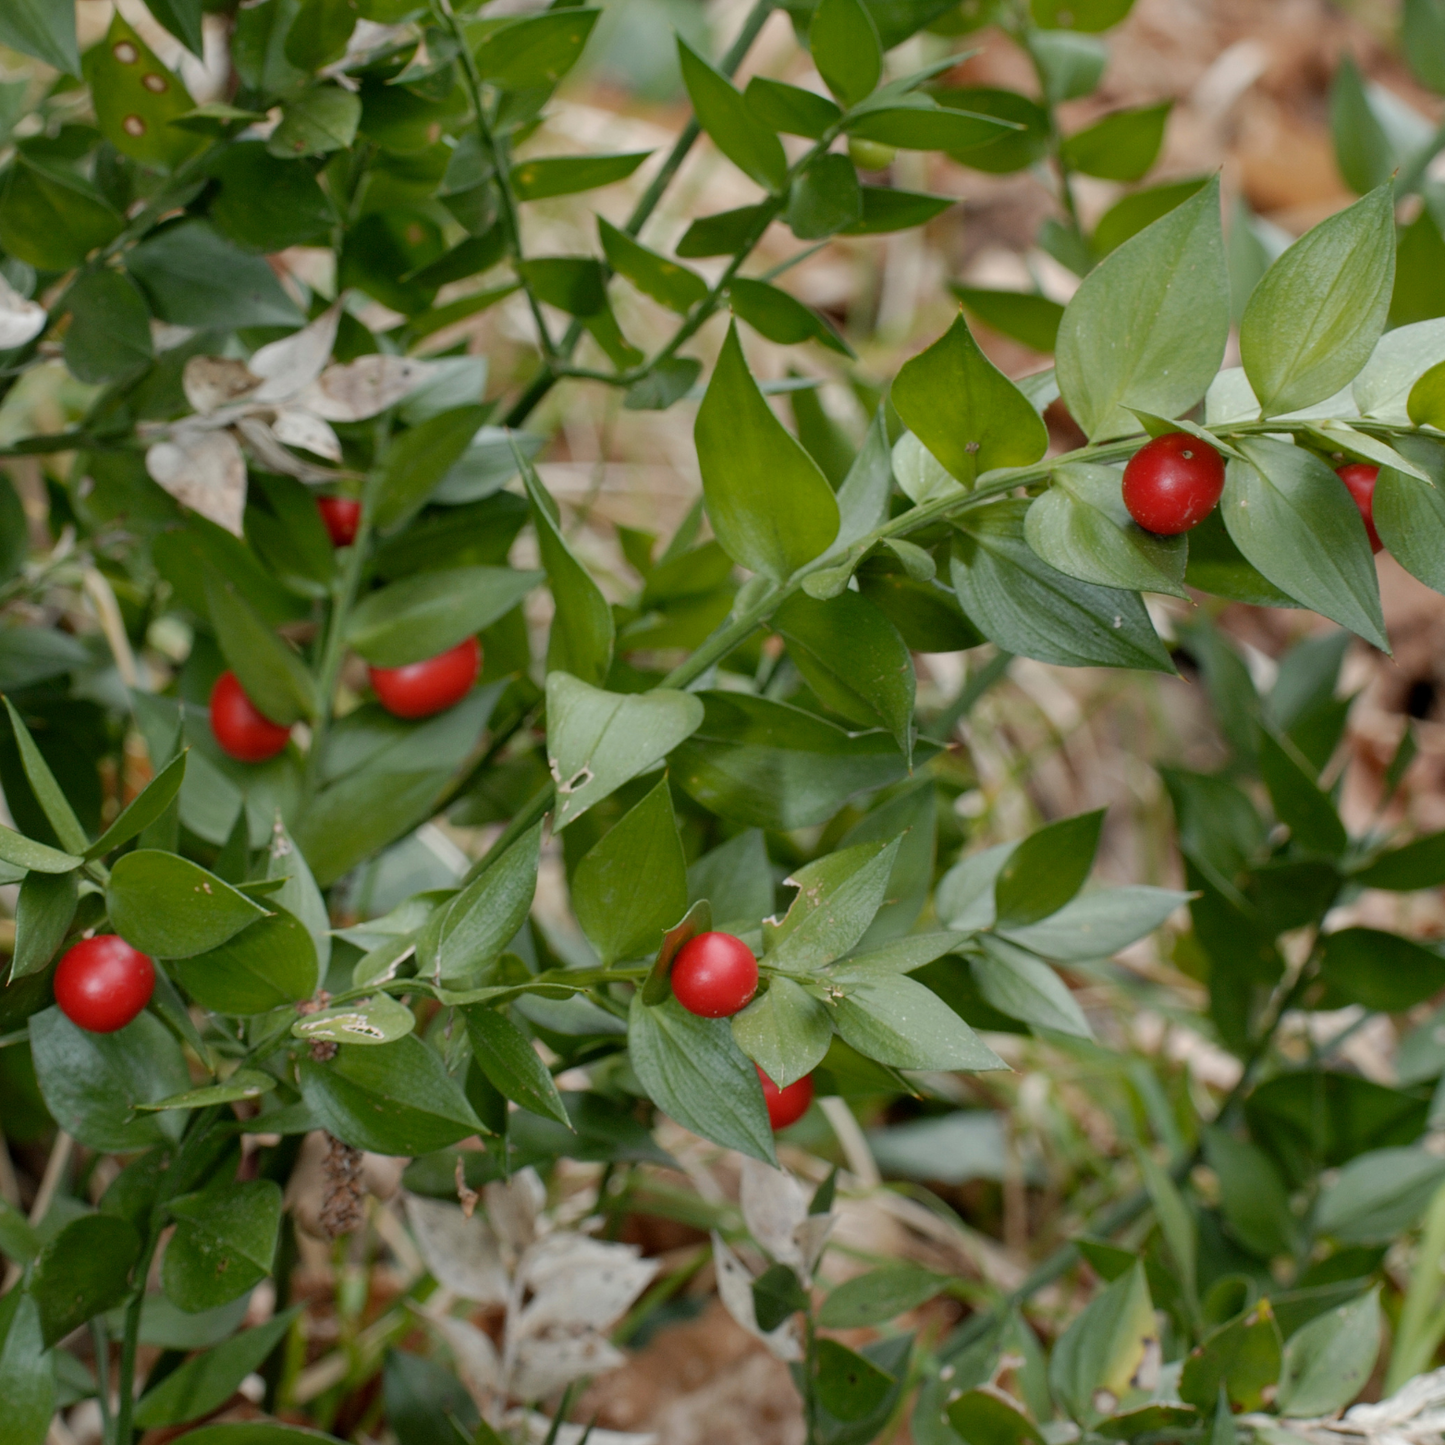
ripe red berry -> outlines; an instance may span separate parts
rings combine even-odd
[[[1337,474],[1345,484],[1363,519],[1373,552],[1379,553],[1384,547],[1373,522],[1373,498],[1379,471],[1379,466],[1356,463],[1351,463],[1337,469]]]
[[[135,950],[118,935],[101,935],[79,941],[64,954],[54,976],[55,999],[63,1014],[78,1027],[95,1033],[110,1033],[126,1027],[145,1007],[154,990],[155,972],[151,958]]]
[[[776,1132],[798,1121],[807,1111],[813,1099],[813,1082],[810,1074],[780,1090],[761,1068],[756,1065],[772,1129]]]
[[[1203,521],[1219,501],[1225,482],[1225,468],[1219,452],[1188,433],[1175,431],[1148,441],[1128,462],[1123,475],[1123,500],[1130,514],[1141,527],[1158,535],[1175,535],[1189,531]]]
[[[362,509],[360,501],[340,496],[322,496],[317,499],[317,508],[334,547],[338,548],[352,545],[357,532]]]
[[[682,1007],[696,1015],[708,1018],[724,1018],[737,1013],[749,1003],[756,992],[759,977],[757,963],[750,949],[739,939],[727,933],[707,932],[694,937],[685,944],[674,959],[670,975],[672,990]]]
[[[483,650],[475,637],[470,637],[447,651],[418,662],[391,669],[369,668],[369,678],[382,706],[394,716],[411,719],[427,717],[451,707],[469,692],[480,670]]]
[[[213,734],[222,751],[238,761],[253,763],[265,761],[285,750],[290,734],[289,728],[274,722],[259,711],[247,695],[233,672],[227,670],[217,679],[210,697],[210,721]]]

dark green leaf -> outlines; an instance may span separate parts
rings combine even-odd
[[[36,1263],[27,1288],[38,1306],[42,1338],[48,1348],[96,1315],[101,1314],[123,1301],[130,1292],[130,1272],[141,1250],[141,1240],[131,1225],[122,1219],[95,1213],[74,1220],[48,1241]]]
[[[676,255],[685,258],[699,258],[717,255],[733,255],[749,247],[774,215],[773,208],[766,203],[702,217],[693,222],[676,247]]]
[[[816,1387],[818,1400],[829,1413],[839,1420],[856,1421],[868,1416],[883,1402],[894,1382],[894,1377],[866,1358],[832,1339],[819,1340],[816,1347]]]
[[[206,1190],[169,1201],[169,1209],[178,1222],[163,1259],[161,1276],[166,1295],[184,1310],[195,1312],[215,1308],[247,1292],[271,1271],[282,1208],[282,1194],[278,1185],[269,1180],[235,1181],[220,1177]]]
[[[851,349],[824,318],[788,293],[766,282],[735,277],[729,284],[729,297],[734,313],[767,338],[780,344],[799,344],[808,340],[815,340],[832,350],[851,356]],[[724,369],[721,358],[715,377]]]
[[[87,858],[100,858],[134,838],[164,814],[178,793],[184,778],[187,754],[181,753],[165,765],[102,835],[86,852]],[[4,856],[4,840],[0,838],[0,856]]]
[[[1400,51],[1419,80],[1437,93],[1445,93],[1445,14],[1438,0],[1405,0],[1400,33]]]
[[[818,70],[828,87],[844,106],[853,106],[863,100],[877,87],[882,71],[882,55],[875,23],[861,0],[820,0],[809,22],[809,47]]]
[[[951,108],[994,117],[1021,126],[1019,130],[1001,133],[984,144],[954,151],[954,158],[970,167],[984,172],[1001,174],[1021,171],[1041,160],[1048,152],[1051,131],[1048,112],[1034,101],[1013,91],[984,87],[936,89],[932,94],[939,104]]]
[[[779,190],[786,178],[787,160],[777,136],[753,114],[746,102],[729,81],[700,56],[679,35],[677,43],[683,78],[699,124],[723,154],[752,179],[769,191]]]
[[[844,1329],[882,1325],[933,1298],[948,1288],[949,1279],[930,1270],[912,1264],[896,1264],[869,1271],[846,1281],[831,1292],[818,1313],[818,1325],[830,1329]]]
[[[285,102],[280,123],[264,145],[272,156],[297,157],[328,154],[349,148],[354,141],[362,113],[362,104],[359,96],[336,85],[320,85],[306,90]]]
[[[1296,748],[1272,730],[1264,728],[1260,735],[1260,771],[1269,793],[1276,815],[1290,830],[1292,844],[1299,849],[1336,857],[1343,853],[1348,843],[1347,834],[1331,799],[1317,784]]]
[[[21,883],[15,913],[15,942],[9,977],[10,982],[41,972],[52,959],[66,936],[77,908],[79,875],[75,872],[59,873],[31,872]]]
[[[1263,576],[1243,555],[1226,529],[1220,510],[1216,509],[1189,533],[1185,584],[1221,597],[1255,606],[1298,607],[1296,601]]]
[[[1075,169],[1089,175],[1117,181],[1138,181],[1150,168],[1159,154],[1172,100],[1157,105],[1112,113],[1065,140],[1061,148],[1062,158]]]
[[[1324,936],[1320,972],[1333,991],[1348,1001],[1386,1012],[1403,1012],[1438,992],[1445,983],[1445,958],[1433,950],[1400,935],[1357,926],[1330,933]]]
[[[997,877],[994,889],[997,921],[1004,926],[1034,923],[1055,913],[1074,896],[1090,874],[1105,813],[1101,810],[1058,821],[1035,832],[1018,845]]]
[[[64,353],[67,367],[79,380],[96,383],[119,379],[149,363],[153,355],[147,306],[133,282],[121,272],[106,269],[81,278],[68,297],[72,319],[65,338]]]
[[[1046,297],[1024,292],[981,289],[954,284],[950,288],[967,310],[992,329],[1020,341],[1038,351],[1050,354],[1054,350],[1064,307]]]
[[[1198,193],[1208,182],[1208,177],[1167,184],[1131,193],[1117,202],[1099,220],[1092,238],[1092,250],[1099,256],[1106,256],[1151,224],[1173,210]]]
[[[121,857],[112,871],[105,895],[112,925],[132,946],[153,957],[185,958],[217,947],[263,916],[267,910],[214,875],[182,857],[156,850],[139,850]]]
[[[770,1333],[780,1327],[790,1316],[809,1307],[810,1299],[792,1268],[784,1264],[774,1264],[753,1282],[752,1293],[755,1318],[760,1329],[765,1333]]]
[[[842,112],[836,104],[815,92],[762,76],[754,76],[749,82],[745,96],[748,107],[764,125],[775,131],[819,139],[829,127],[841,120]]]
[[[223,578],[207,574],[206,587],[209,614],[223,657],[258,710],[273,722],[286,726],[313,716],[316,709],[315,681],[298,653],[266,624],[240,593]]]
[[[842,232],[849,235],[881,234],[912,228],[924,224],[956,203],[953,198],[873,186],[861,186],[862,218]]]
[[[929,98],[913,95],[911,104],[888,104],[878,101],[855,111],[847,124],[848,133],[860,139],[871,140],[903,149],[940,150],[956,154],[1011,135],[1016,129],[1015,125],[995,117],[937,105]]]
[[[1218,1180],[1221,1210],[1229,1233],[1249,1250],[1265,1261],[1292,1253],[1296,1244],[1296,1226],[1285,1185],[1269,1156],[1258,1145],[1243,1141],[1219,1126],[1206,1129],[1203,1141],[1205,1158]]]
[[[268,899],[271,915],[257,920],[214,949],[171,962],[169,971],[179,985],[202,1006],[219,1013],[244,1016],[261,1013],[311,997],[316,986],[318,970],[316,949],[308,930],[298,919]]]
[[[537,200],[591,190],[629,177],[652,152],[642,152],[531,159],[515,163],[511,172],[511,183],[518,199],[522,201]]]
[[[1403,846],[1385,852],[1353,876],[1363,886],[1403,892],[1436,887],[1445,882],[1445,832],[1437,832],[1418,838]]]
[[[281,160],[259,140],[226,145],[207,167],[220,189],[210,202],[209,215],[218,230],[250,251],[274,252],[291,245],[313,244],[322,239],[334,222],[334,214],[310,167],[288,158],[296,152],[296,141]],[[342,95],[359,109],[359,103],[347,92],[329,88],[314,95]]]
[[[473,1005],[463,1009],[474,1060],[498,1091],[523,1108],[571,1128],[571,1123],[552,1076],[529,1041],[505,1013],[483,1005]]]
[[[1397,165],[1394,148],[1370,105],[1363,79],[1351,56],[1346,54],[1341,58],[1330,92],[1330,121],[1336,161],[1341,174],[1352,190],[1363,195],[1388,182]]]
[[[608,263],[647,295],[680,314],[685,314],[707,295],[709,288],[706,282],[694,272],[642,246],[632,238],[599,216],[598,230]]]
[[[436,921],[435,958],[425,960],[438,981],[450,982],[455,987],[489,969],[525,922],[535,893],[542,831],[539,824],[521,837],[459,893]],[[418,943],[419,955],[424,951],[424,943]]]
[[[7,1438],[15,1445],[45,1445],[57,1404],[55,1355],[44,1346],[37,1303],[24,1291],[15,1287],[0,1305],[0,1398],[5,1402]],[[0,36],[11,42],[13,38],[0,19]]]
[[[947,1419],[957,1432],[972,1445],[1037,1445],[1042,1439],[1037,1429],[1024,1413],[996,1394],[979,1388],[964,1393],[948,1405]]]
[[[1264,1403],[1264,1393],[1277,1382],[1281,1364],[1281,1341],[1270,1303],[1267,1298],[1239,1318],[1214,1333],[1186,1358],[1178,1387],[1181,1398],[1203,1411],[1213,1407],[1222,1385],[1233,1408],[1256,1411]]]
[[[1099,32],[1110,28],[1127,17],[1134,0],[1031,0],[1030,7],[1034,21],[1038,26],[1067,28],[1088,32]]]
[[[825,1006],[794,981],[781,975],[772,978],[765,992],[730,1020],[733,1038],[744,1053],[758,1064],[780,1089],[809,1074],[823,1060],[833,1039],[832,1023]]]
[[[396,436],[386,447],[372,482],[376,489],[374,524],[383,532],[395,531],[422,506],[429,496],[470,445],[490,412],[483,406],[466,406],[445,411]]]
[[[792,180],[785,217],[787,223],[799,239],[821,239],[855,226],[863,218],[863,198],[853,163],[844,155],[827,153],[817,158]],[[840,3],[858,3],[858,0],[840,0]]]
[[[506,89],[520,92],[554,85],[576,63],[600,14],[600,9],[571,7],[514,21],[487,33],[474,51],[481,78]]]
[[[27,782],[62,847],[69,853],[83,855],[88,847],[86,835],[63,791],[34,741],[28,728],[8,697],[5,704]]]
[[[0,245],[11,255],[41,269],[66,270],[83,263],[88,253],[112,240],[124,226],[124,219],[87,182],[73,172],[43,166],[21,154],[7,168],[0,194]]]

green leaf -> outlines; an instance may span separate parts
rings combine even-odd
[[[1091,271],[1067,306],[1057,335],[1057,371],[1060,388],[1071,413],[1092,441],[1136,432],[1138,424],[1126,408],[1135,407],[1170,418],[1194,407],[1220,367],[1229,328],[1229,296],[1217,179],[1122,245]]]
[[[1048,112],[1034,101],[1011,90],[982,86],[940,88],[931,92],[934,98],[941,105],[1014,123],[1022,128],[1011,132],[1002,132],[984,144],[953,152],[954,158],[969,167],[986,173],[1007,174],[1027,169],[1047,156],[1051,140],[1051,122]]]
[[[550,769],[557,784],[557,807],[554,827],[559,830],[635,776],[647,771],[698,729],[703,719],[703,706],[695,695],[660,688],[641,695],[610,694],[563,672],[552,672],[547,679],[548,748]]]
[[[265,144],[271,156],[290,158],[329,154],[347,149],[353,144],[362,113],[361,97],[336,85],[320,85],[308,89],[285,102],[280,122]]]
[[[1039,73],[1047,102],[1053,104],[1086,96],[1093,92],[1101,79],[1108,57],[1108,51],[1102,42],[1069,29],[1042,29],[1029,32],[1027,43],[1028,49]]]
[[[798,592],[774,614],[773,626],[786,639],[792,659],[820,702],[841,716],[864,727],[882,725],[890,731],[904,756],[911,758],[915,683],[914,667],[908,647],[888,618],[859,592],[845,591],[825,602]]]
[[[230,1399],[246,1376],[259,1369],[286,1335],[304,1306],[299,1304],[201,1354],[195,1355],[145,1393],[136,1406],[135,1425],[147,1429],[183,1423],[214,1412]]]
[[[1025,532],[1026,501],[1007,501],[966,513],[959,521],[953,549],[952,580],[966,615],[992,640],[1007,651],[1066,666],[1120,666],[1167,672],[1173,668],[1137,595],[1077,581],[1047,565],[1027,543]]]
[[[102,835],[86,852],[87,860],[103,857],[137,836],[164,814],[178,794],[184,779],[187,754],[182,752],[163,767]],[[4,856],[4,841],[0,838],[0,856]]]
[[[48,1110],[58,1125],[88,1147],[102,1152],[137,1153],[153,1145],[167,1143],[175,1130],[154,1115],[136,1115],[137,1105],[170,1097],[191,1085],[180,1045],[154,1015],[143,1013],[119,1032],[99,1036],[77,1028],[56,1008],[49,1008],[29,1019],[30,1040],[36,1075]]]
[[[962,1018],[936,994],[911,978],[896,974],[843,985],[844,996],[833,1004],[834,1024],[842,1039],[864,1056],[893,1067],[906,1069],[982,1071],[1007,1067]]]
[[[7,696],[5,704],[26,779],[60,844],[68,853],[83,855],[88,847],[85,832],[20,715]]]
[[[735,922],[755,926],[760,919],[772,912],[774,905],[773,875],[762,833],[757,829],[746,829],[699,858],[688,868],[688,888],[691,901],[710,900],[714,917],[723,925]]]
[[[540,823],[518,839],[500,858],[468,884],[449,904],[438,926],[434,970],[436,981],[458,981],[477,975],[494,963],[525,923],[535,894],[542,834]]]
[[[0,1306],[0,1398],[5,1401],[7,1437],[16,1445],[45,1445],[56,1406],[56,1382],[55,1355],[44,1347],[37,1304],[24,1290],[15,1287]],[[0,19],[0,38],[14,44],[9,19]]]
[[[745,95],[747,105],[763,124],[774,131],[817,139],[842,119],[842,111],[834,102],[812,91],[762,76],[755,76],[749,81]]]
[[[849,229],[861,221],[863,214],[863,197],[852,162],[845,155],[826,153],[819,156],[792,179],[785,219],[798,239],[821,239]],[[857,3],[857,0],[843,0],[843,3]]]
[[[651,154],[650,150],[640,152],[528,159],[514,164],[509,176],[518,201],[529,201],[573,194],[604,186],[629,177]]]
[[[528,492],[543,565],[547,571],[556,605],[548,640],[547,663],[548,671],[566,673],[587,683],[600,683],[605,679],[613,654],[614,624],[611,608],[587,569],[575,558],[560,529],[557,507],[528,462],[519,457],[523,480]]]
[[[1445,16],[1438,0],[1405,0],[1400,31],[1400,51],[1419,81],[1438,93],[1445,93]]]
[[[421,507],[445,475],[462,456],[489,415],[489,407],[469,406],[447,410],[392,438],[383,453],[370,485],[375,487],[375,526],[382,532],[394,532]]]
[[[1417,1147],[1376,1149],[1360,1154],[1343,1166],[1336,1181],[1321,1193],[1314,1220],[1317,1231],[1345,1243],[1389,1243],[1412,1227],[1428,1205],[1445,1173],[1445,1162]]]
[[[162,228],[124,254],[126,268],[141,286],[160,321],[206,329],[229,330],[242,327],[301,326],[305,321],[264,258],[242,251],[200,219],[190,219]]]
[[[1134,885],[1105,889],[1079,896],[1045,919],[1032,924],[1000,928],[1006,938],[1042,956],[1062,962],[1085,961],[1110,957],[1159,928],[1171,914],[1190,899],[1187,893],[1151,887]]]
[[[346,634],[349,645],[375,666],[391,668],[433,657],[483,630],[517,606],[544,579],[542,573],[518,571],[503,567],[475,566],[420,573],[367,595],[352,613]]]
[[[1174,1269],[1183,1288],[1187,1307],[1192,1317],[1197,1318],[1198,1310],[1197,1287],[1198,1229],[1194,1214],[1168,1171],[1159,1165],[1148,1153],[1141,1149],[1136,1156],[1154,1212]]]
[[[189,995],[208,1010],[229,1015],[250,1016],[308,998],[316,989],[318,973],[316,949],[306,925],[268,899],[272,912],[233,935],[216,948],[170,962],[168,971]]]
[[[166,1295],[183,1309],[193,1313],[218,1307],[246,1293],[271,1272],[282,1209],[282,1191],[270,1180],[233,1181],[220,1177],[208,1189],[169,1201],[168,1208],[178,1223],[162,1261],[161,1279]]]
[[[721,545],[736,562],[779,582],[827,549],[838,533],[839,513],[833,491],[813,461],[777,420],[747,369],[733,323],[696,420],[695,437],[708,513]]]
[[[1362,886],[1402,892],[1436,887],[1445,882],[1445,832],[1436,832],[1413,840],[1407,844],[1380,854],[1374,861],[1353,876]]]
[[[1072,993],[1048,964],[1002,939],[985,934],[978,939],[982,952],[970,958],[973,977],[985,1001],[1000,1012],[1033,1027],[1082,1038],[1093,1039],[1092,1030]]]
[[[801,974],[810,973],[850,951],[863,936],[884,901],[901,840],[873,840],[838,850],[802,866],[786,881],[798,890],[781,922],[765,929],[765,965]]]
[[[7,4],[0,16],[0,43],[31,56],[64,73],[78,77],[81,73],[76,34],[76,17],[73,5],[66,0],[7,0]]]
[[[1165,128],[1173,102],[1166,101],[1152,106],[1112,113],[1066,139],[1061,146],[1061,157],[1075,170],[1104,179],[1129,182],[1140,180],[1155,162],[1162,144]]]
[[[270,897],[274,903],[294,916],[304,925],[313,942],[319,975],[324,979],[331,957],[331,922],[325,901],[305,859],[288,834],[281,820],[277,818],[273,828],[266,864],[266,876],[269,881],[282,880],[282,886]]]
[[[273,1076],[259,1070],[242,1067],[230,1074],[223,1083],[195,1088],[156,1102],[136,1106],[142,1112],[157,1112],[178,1109],[206,1108],[214,1105],[258,1098],[275,1090],[277,1082]]]
[[[862,202],[861,220],[845,228],[843,234],[852,235],[883,234],[921,226],[955,204],[954,198],[866,185],[860,187]]]
[[[852,136],[904,149],[963,152],[1009,136],[1019,129],[1014,123],[989,115],[940,106],[930,98],[919,95],[906,96],[906,104],[886,103],[881,92],[872,103],[852,110],[845,129]]]
[[[1377,477],[1372,513],[1378,534],[1393,557],[1414,576],[1438,592],[1445,591],[1445,557],[1439,541],[1445,530],[1445,496],[1438,481],[1426,483],[1393,467],[1383,467]],[[1445,421],[1444,414],[1436,420]]]
[[[883,731],[851,733],[814,714],[770,699],[729,692],[704,693],[705,718],[688,741],[679,746],[672,760],[673,780],[707,809],[746,825],[782,831],[824,823],[854,795],[900,781],[906,774],[906,764],[892,737]]]
[[[1296,748],[1269,728],[1263,728],[1259,734],[1261,776],[1268,790],[1276,815],[1290,830],[1292,844],[1296,849],[1322,854],[1328,857],[1340,857],[1348,845],[1348,836],[1331,799],[1319,786]]]
[[[1400,935],[1356,926],[1324,935],[1320,966],[1323,979],[1344,999],[1383,1012],[1402,1012],[1428,998],[1445,986],[1445,958],[1435,951]]]
[[[1092,250],[1098,257],[1105,257],[1157,220],[1171,212],[1203,189],[1209,182],[1208,176],[1162,185],[1130,193],[1114,204],[1100,219],[1095,228],[1091,241]]]
[[[604,966],[654,953],[664,932],[688,910],[686,864],[674,816],[670,790],[665,777],[594,845],[575,867],[571,883],[572,904],[579,924]]]
[[[1361,1392],[1373,1371],[1381,1343],[1381,1313],[1378,1286],[1357,1299],[1316,1318],[1295,1333],[1285,1345],[1276,1407],[1283,1416],[1304,1418],[1336,1415]]]
[[[273,631],[235,588],[221,576],[206,574],[206,592],[210,617],[223,656],[256,708],[269,719],[285,727],[316,715],[315,681],[299,654]]]
[[[881,1325],[919,1306],[948,1289],[951,1281],[933,1271],[913,1264],[894,1264],[875,1269],[849,1279],[831,1291],[819,1311],[818,1324],[825,1329],[847,1329]]]
[[[1047,428],[1025,396],[982,355],[961,313],[941,339],[903,366],[889,394],[901,417],[928,450],[965,486],[971,486],[979,473],[997,468],[1030,465],[1043,457],[1048,445]]]
[[[594,8],[571,7],[514,21],[485,34],[474,51],[480,78],[506,89],[519,92],[553,86],[578,61],[601,11]]]
[[[816,1390],[819,1403],[836,1419],[848,1422],[863,1420],[884,1402],[896,1379],[872,1361],[830,1338],[818,1340],[816,1347]]]
[[[323,1445],[336,1437],[321,1432],[260,1420],[254,1420],[243,1423],[225,1423],[207,1426],[186,1433],[189,1445]]]
[[[772,976],[766,991],[731,1019],[731,1029],[736,1045],[766,1073],[779,1088],[785,1088],[810,1073],[823,1060],[833,1039],[833,1028],[827,1009],[800,985],[787,977]]]
[[[573,1127],[553,1078],[528,1039],[502,1011],[482,1004],[463,1008],[474,1060],[495,1088],[507,1098],[535,1114],[551,1119],[569,1129]]]
[[[267,910],[214,875],[175,854],[146,849],[127,854],[116,863],[107,885],[106,899],[112,926],[135,948],[155,958],[186,958],[217,947],[263,916]]]
[[[753,114],[745,100],[732,84],[678,36],[677,47],[683,78],[699,125],[724,155],[767,191],[778,191],[784,183],[788,167],[783,148],[776,135]]]
[[[1187,598],[1183,583],[1188,547],[1185,536],[1161,537],[1143,530],[1132,519],[1122,499],[1120,471],[1112,467],[1086,463],[1065,463],[1054,470],[1051,487],[1032,502],[1025,520],[1025,536],[1033,550],[1050,566],[1083,582],[1125,590],[1146,590]]]
[[[116,12],[105,39],[86,52],[83,67],[102,135],[121,153],[151,168],[169,172],[206,144],[205,138],[173,123],[194,109],[194,102],[177,76],[168,70],[129,24]]]
[[[6,1201],[0,1201],[0,1253],[22,1267],[32,1262],[42,1250],[42,1240],[20,1209]],[[5,1327],[0,1321],[0,1331]]]
[[[302,0],[286,36],[284,50],[286,59],[300,71],[314,71],[342,58],[356,23],[358,6],[348,0]]]
[[[1267,437],[1239,438],[1237,445],[1249,461],[1229,460],[1220,509],[1225,526],[1241,554],[1272,583],[1297,600],[1388,652],[1375,568],[1367,536],[1357,508],[1330,469],[1314,455],[1302,449]]]
[[[135,284],[120,271],[102,270],[80,278],[68,297],[72,320],[64,341],[65,362],[71,373],[83,382],[98,383],[123,378],[147,365],[153,358],[148,309]]]
[[[38,1308],[43,1342],[48,1348],[92,1318],[120,1304],[130,1292],[130,1272],[140,1253],[141,1240],[128,1221],[102,1214],[91,1214],[73,1220],[48,1241],[35,1264],[27,1287]]]
[[[1049,1367],[1049,1379],[1054,1395],[1075,1419],[1088,1425],[1113,1412],[1117,1404],[1139,1388],[1139,1376],[1151,1352],[1158,1349],[1157,1325],[1142,1262],[1116,1279],[1073,1320],[1057,1342]]]
[[[949,289],[977,319],[993,330],[1019,341],[1039,352],[1052,353],[1055,349],[1058,331],[1064,312],[1063,306],[1041,295],[1026,292],[984,289],[952,284]]]
[[[1043,27],[1059,27],[1088,32],[1097,32],[1112,28],[1127,16],[1133,5],[1133,0],[1031,0],[1031,11],[1035,23]]]
[[[415,1156],[446,1147],[484,1128],[455,1080],[450,1077],[440,1056],[412,1034],[390,1043],[374,1046],[342,1045],[334,1059],[325,1064],[303,1058],[300,1070],[303,1099],[321,1124],[353,1147],[385,1154]]]
[[[21,883],[15,913],[15,945],[9,975],[10,982],[41,972],[52,959],[64,940],[77,910],[79,874],[75,873],[53,874],[37,872],[27,875]]]
[[[634,993],[629,1016],[628,1043],[632,1068],[651,1099],[665,1113],[690,1130],[726,1148],[732,1148],[777,1167],[772,1136],[756,1067],[735,1045],[727,1020],[701,1018],[685,1011],[673,998],[656,1007],[645,1006]]]
[[[1393,285],[1395,248],[1394,199],[1388,183],[1345,210],[1327,218],[1284,252],[1255,287],[1239,327],[1242,364],[1265,417],[1291,412],[1328,398],[1348,384],[1364,365],[1384,329]]]
[[[811,1303],[809,1294],[805,1291],[793,1269],[784,1264],[774,1264],[753,1282],[752,1291],[754,1314],[760,1330],[766,1334],[778,1329],[791,1316],[801,1310],[807,1310]]]
[[[11,255],[41,269],[66,270],[81,264],[90,252],[112,240],[124,226],[124,220],[86,180],[71,172],[39,164],[23,155],[18,155],[6,170],[0,192],[0,245]]]
[[[415,1016],[409,1008],[385,993],[378,993],[370,998],[320,1011],[297,1020],[291,1027],[292,1036],[299,1038],[374,1047],[390,1043],[411,1033],[416,1025]]]
[[[809,47],[820,74],[830,90],[844,106],[854,106],[870,95],[877,86],[882,72],[882,55],[876,26],[861,0],[820,0],[809,21],[808,38]]]
[[[1407,400],[1407,413],[1411,422],[1417,426],[1431,426],[1439,430],[1445,429],[1445,367],[1445,362],[1440,362],[1423,372],[1411,385]]]
[[[698,218],[692,223],[676,246],[676,255],[685,258],[698,258],[719,255],[733,255],[751,246],[773,217],[774,209],[770,204],[765,203]]]
[[[646,295],[679,314],[685,314],[709,293],[708,283],[694,272],[646,248],[599,216],[598,229],[604,252],[612,269],[625,277]]]
[[[203,59],[204,42],[203,33],[204,0],[148,0],[147,7],[155,19],[186,46],[197,59]]]
[[[79,867],[83,861],[81,857],[69,854],[29,839],[9,828],[0,824],[0,860],[22,870],[53,874],[66,873]]]
[[[1295,1222],[1286,1187],[1270,1157],[1258,1146],[1239,1139],[1221,1127],[1207,1128],[1203,1140],[1205,1157],[1218,1182],[1221,1209],[1229,1233],[1255,1255],[1266,1260],[1292,1253],[1296,1244]]]
[[[735,277],[729,284],[728,293],[734,313],[767,338],[780,344],[797,344],[814,339],[834,351],[849,356],[853,354],[847,344],[820,315],[781,289],[766,282]]]
[[[1261,1409],[1266,1391],[1277,1382],[1281,1363],[1280,1333],[1268,1298],[1263,1300],[1246,1314],[1219,1329],[1186,1357],[1179,1384],[1180,1398],[1204,1411],[1214,1406],[1222,1385],[1233,1408],[1244,1410]]]

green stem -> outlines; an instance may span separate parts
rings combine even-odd
[[[110,1405],[109,1354],[109,1338],[104,1315],[97,1315],[89,1322],[96,1364],[97,1398],[101,1420],[101,1438],[108,1445],[114,1445]]]
[[[146,1295],[145,1284],[159,1240],[159,1232],[152,1224],[141,1258],[135,1269],[136,1291],[126,1308],[122,1346],[117,1378],[118,1400],[114,1436],[115,1445],[132,1445],[134,1433],[132,1422],[134,1406],[134,1388],[141,1316]]]

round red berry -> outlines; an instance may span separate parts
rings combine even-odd
[[[101,935],[79,941],[64,954],[54,976],[55,999],[63,1014],[78,1027],[96,1033],[110,1033],[126,1027],[146,1006],[154,990],[155,972],[151,958],[135,950],[118,935]]]
[[[771,1127],[775,1132],[785,1128],[798,1121],[807,1111],[813,1099],[813,1081],[811,1075],[806,1075],[781,1090],[759,1066],[755,1065],[762,1087]]]
[[[734,1015],[747,1005],[755,995],[759,977],[757,963],[750,949],[738,937],[722,932],[708,932],[696,936],[683,945],[673,963],[670,976],[673,993],[684,1008],[695,1015],[708,1018],[722,1018]]]
[[[1337,474],[1345,484],[1362,517],[1373,552],[1378,553],[1384,548],[1373,521],[1373,498],[1379,471],[1379,466],[1356,463],[1337,468]]]
[[[428,659],[390,669],[374,667],[369,669],[370,682],[382,706],[394,716],[407,719],[427,717],[453,706],[470,690],[480,670],[483,650],[475,637],[470,637],[451,649]]]
[[[317,507],[334,548],[350,546],[356,537],[362,510],[360,501],[340,496],[322,496],[317,499]]]
[[[1225,483],[1225,467],[1220,452],[1186,432],[1175,432],[1150,440],[1129,460],[1123,475],[1123,500],[1131,516],[1143,528],[1158,535],[1176,535],[1193,529],[1216,507]]]
[[[213,734],[222,751],[236,760],[249,763],[264,762],[285,750],[290,734],[289,728],[274,722],[261,713],[245,692],[233,672],[227,670],[217,679],[210,697],[210,721]]]

